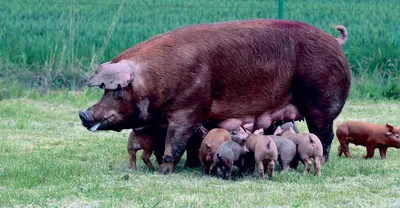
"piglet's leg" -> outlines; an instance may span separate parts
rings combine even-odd
[[[264,166],[263,161],[257,161],[259,176],[259,178],[263,180],[264,178]]]
[[[231,166],[229,169],[228,167],[225,173],[226,174],[225,177],[226,180],[231,180],[232,169],[233,169]]]
[[[224,170],[223,172],[222,167],[218,167],[217,170],[218,175],[220,178],[224,178]]]
[[[130,155],[129,160],[130,158],[130,168],[134,170],[136,170],[136,150],[132,149],[128,149],[128,154]]]
[[[321,167],[322,159],[321,157],[317,157],[315,158],[314,159],[314,167],[315,173],[317,176],[321,176]]]
[[[379,149],[381,158],[382,160],[385,159],[386,159],[386,157],[387,147],[380,147]]]
[[[286,162],[282,162],[280,163],[281,167],[281,172],[285,172],[289,170],[290,168],[289,164],[291,163],[284,161]]]
[[[341,156],[341,153],[345,153],[343,154],[348,158],[352,158],[352,157],[349,151],[349,143],[347,138],[345,139],[341,138],[344,136],[338,135],[339,142],[339,146],[338,148],[340,149],[338,149]]]
[[[154,168],[150,160],[151,154],[152,154],[152,150],[144,150],[144,151],[141,157],[142,157],[142,159],[146,165],[147,165],[149,169],[154,170]]]
[[[307,158],[303,160],[305,167],[304,174],[305,174],[309,173],[312,163],[312,161],[308,158]]]
[[[374,146],[367,146],[366,151],[367,149],[367,153],[364,157],[364,159],[368,159],[373,157],[374,156],[374,152],[375,148]]]
[[[254,175],[255,163],[252,163],[250,166],[250,176],[253,176]]]
[[[212,164],[209,169],[209,170],[210,171],[205,174],[214,175],[216,171],[216,167],[215,164]]]
[[[273,177],[274,170],[275,164],[275,163],[273,160],[269,162],[267,168],[267,172],[270,179]]]
[[[338,148],[338,152],[337,156],[340,157],[341,157],[343,152],[342,149],[341,145],[339,143]]]

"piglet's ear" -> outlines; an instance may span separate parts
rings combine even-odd
[[[205,144],[207,148],[211,148],[211,144],[210,144],[207,142],[205,142]]]
[[[88,83],[89,87],[97,86],[112,90],[118,89],[120,86],[121,88],[125,87],[132,81],[131,78],[132,67],[131,66],[130,67],[129,62],[120,61],[122,62],[114,63],[107,62],[99,66],[96,70],[94,75],[90,78]]]
[[[278,126],[274,133],[274,135],[280,135],[283,131],[281,127],[279,126]]]
[[[238,134],[240,133],[245,134],[246,133],[246,129],[242,126],[240,124]]]
[[[289,127],[289,129],[288,130],[292,133],[296,134],[295,129],[294,131],[293,127]]]
[[[250,134],[251,132],[243,126],[241,124],[240,127],[241,130],[240,131],[247,134]]]
[[[200,127],[200,131],[202,135],[202,139],[203,138],[208,134],[208,130],[204,127],[201,125]]]
[[[261,128],[257,130],[254,132],[254,134],[259,135],[263,135],[264,134],[264,130]]]
[[[386,124],[385,126],[390,133],[394,130],[394,127],[391,125],[387,123]]]

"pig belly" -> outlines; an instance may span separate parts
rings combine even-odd
[[[218,127],[223,128],[229,131],[232,131],[238,128],[242,125],[250,123],[256,123],[257,128],[268,129],[274,122],[279,121],[287,122],[290,121],[301,120],[303,117],[298,110],[298,108],[292,104],[289,104],[284,107],[280,109],[273,112],[265,112],[258,116],[254,115],[249,115],[242,118],[231,118],[221,121],[218,125]],[[252,129],[255,130],[257,129]]]
[[[218,123],[218,127],[226,129],[228,131],[232,131],[238,128],[239,128],[239,126],[249,123],[254,123],[255,119],[255,116],[246,116],[243,118],[230,118],[225,120]]]

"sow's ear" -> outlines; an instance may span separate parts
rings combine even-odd
[[[129,64],[128,62],[122,62],[114,63],[106,62],[98,67],[96,70],[94,75],[90,78],[88,83],[89,87],[98,86],[107,89],[114,90],[118,88],[119,86],[123,88],[127,86],[131,81],[131,76],[132,68]]]

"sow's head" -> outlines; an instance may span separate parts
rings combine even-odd
[[[102,130],[109,130],[120,131],[123,129],[133,128],[138,119],[140,112],[135,103],[138,102],[136,94],[133,88],[136,87],[132,85],[133,74],[135,69],[131,62],[124,62],[112,63],[108,62],[100,65],[88,82],[89,87],[93,87],[96,86],[104,89],[104,93],[100,100],[95,104],[87,109],[78,113],[84,127],[91,131]]]

